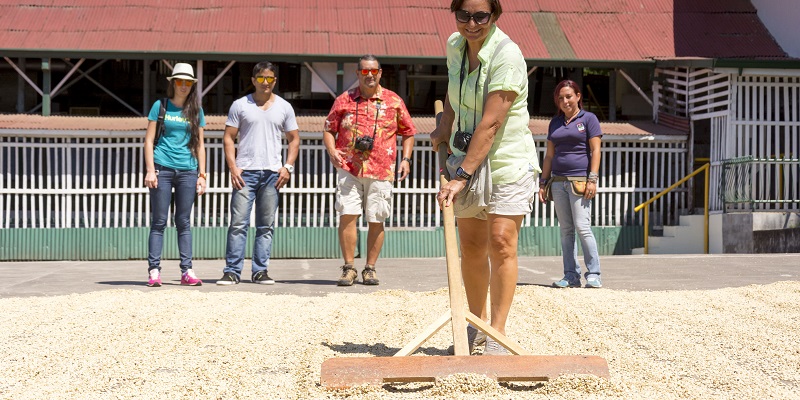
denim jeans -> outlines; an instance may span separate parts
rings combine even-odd
[[[149,239],[148,270],[155,269],[161,269],[160,263],[163,247],[163,235],[169,216],[169,210],[172,197],[173,187],[175,192],[174,199],[174,220],[177,231],[177,239],[180,256],[180,268],[182,273],[192,268],[192,238],[190,217],[195,198],[198,170],[181,171],[155,164],[155,168],[158,172],[158,187],[149,189],[151,205],[151,217]]]
[[[239,190],[233,189],[230,208],[231,220],[228,231],[226,247],[226,266],[222,272],[231,272],[240,277],[243,267],[246,246],[252,208],[255,202],[256,236],[254,242],[252,261],[252,274],[267,270],[270,258],[276,213],[279,205],[279,194],[275,184],[279,176],[278,172],[267,170],[246,170],[241,173],[246,186]]]
[[[599,277],[600,271],[599,255],[595,238],[591,230],[591,200],[587,200],[580,196],[575,195],[570,188],[571,184],[568,180],[560,182],[553,182],[551,189],[557,217],[560,226],[564,277],[571,283],[580,283],[581,269],[577,259],[578,255],[575,237],[577,232],[583,251],[587,271],[585,276],[595,275]]]

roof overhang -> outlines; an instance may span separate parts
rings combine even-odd
[[[708,68],[719,69],[723,68],[740,70],[745,69],[768,69],[791,70],[800,70],[800,59],[750,59],[728,58],[670,58],[666,59],[658,59],[654,60],[656,67],[663,68],[685,67],[690,68]]]
[[[122,51],[108,51],[69,49],[8,49],[0,48],[0,54],[10,58],[61,58],[76,59],[81,58],[94,59],[157,60],[161,59],[172,60],[234,61],[247,62],[259,62],[265,59],[275,62],[289,62],[293,63],[312,62],[333,62],[352,63],[359,58],[361,54],[338,55],[324,54],[280,54],[266,53],[262,54],[244,53],[170,52]],[[651,59],[635,60],[600,60],[533,58],[525,59],[527,66],[577,68],[602,68],[651,67],[656,66],[656,61]],[[441,65],[446,62],[445,56],[439,57],[388,55],[379,57],[383,64],[408,64]]]

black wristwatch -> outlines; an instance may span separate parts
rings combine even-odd
[[[466,180],[470,180],[472,176],[472,175],[463,170],[463,168],[459,167],[458,168],[456,171],[456,174],[457,176]]]
[[[410,165],[412,164],[412,160],[411,159],[407,157],[403,157],[401,161],[407,161],[409,164]]]

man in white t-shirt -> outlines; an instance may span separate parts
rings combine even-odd
[[[294,111],[291,105],[273,92],[276,82],[277,67],[268,62],[260,62],[254,67],[251,81],[255,88],[255,92],[235,101],[230,108],[223,139],[225,155],[233,188],[230,210],[230,225],[228,230],[226,248],[226,264],[223,277],[217,281],[218,286],[239,284],[243,268],[251,211],[255,201],[256,236],[253,249],[251,282],[261,284],[275,284],[267,272],[270,257],[276,212],[279,204],[279,189],[289,181],[299,151],[300,139]],[[288,144],[286,164],[282,163],[282,134],[286,137]],[[234,143],[238,135],[239,139],[238,150]]]

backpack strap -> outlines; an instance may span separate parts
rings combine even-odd
[[[154,148],[156,144],[157,145],[160,138],[162,136],[165,129],[164,125],[164,121],[166,112],[167,103],[168,99],[165,97],[160,100],[159,114],[158,116],[155,135],[154,144]]]

